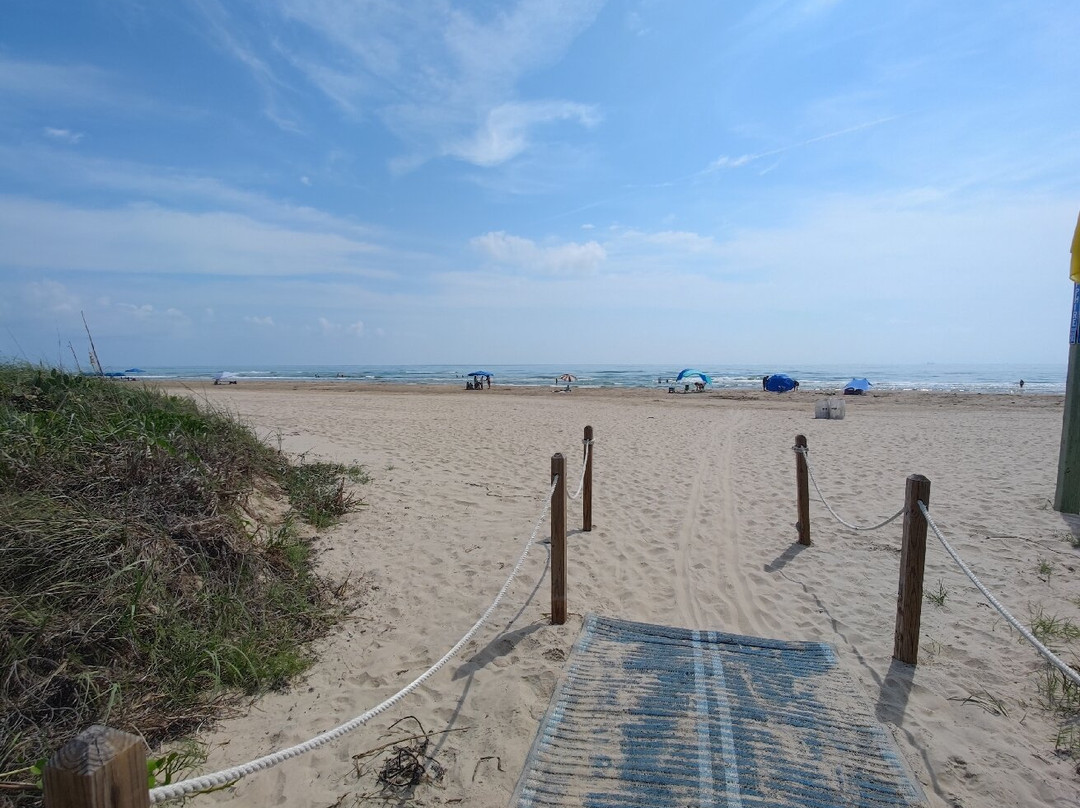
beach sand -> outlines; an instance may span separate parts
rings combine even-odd
[[[877,523],[902,507],[906,477],[915,472],[930,477],[932,515],[981,580],[1026,624],[1039,612],[1080,623],[1080,553],[1067,539],[1080,533],[1080,521],[1052,510],[1062,415],[1061,396],[888,393],[847,399],[845,420],[814,420],[816,392],[776,395],[755,391],[682,395],[646,390],[463,389],[244,382],[235,386],[173,385],[168,389],[233,410],[269,440],[306,459],[362,463],[373,479],[358,490],[366,505],[315,542],[326,574],[352,580],[364,605],[318,646],[319,663],[290,691],[270,695],[201,736],[210,753],[202,771],[222,769],[305,740],[371,708],[420,675],[467,631],[491,603],[516,562],[548,497],[551,454],[565,454],[571,493],[580,477],[583,427],[595,428],[593,531],[582,533],[580,501],[568,506],[568,622],[551,627],[547,545],[537,543],[493,619],[453,661],[412,694],[356,732],[223,790],[190,799],[193,806],[351,806],[378,788],[373,776],[392,750],[362,759],[366,774],[358,778],[354,757],[394,739],[390,726],[410,715],[432,733],[433,781],[416,786],[412,799],[388,804],[506,806],[586,613],[781,639],[825,641],[834,647],[860,698],[885,726],[934,807],[1060,806],[1080,804],[1079,761],[1054,753],[1059,721],[1040,707],[1041,660],[995,612],[929,534],[925,589],[947,592],[943,606],[923,605],[920,660],[915,668],[891,660],[902,522],[860,534],[839,525],[816,498],[811,503],[812,547],[797,545],[794,437],[807,435],[812,468],[826,497],[843,519],[860,524]],[[418,730],[408,718],[394,732]]]

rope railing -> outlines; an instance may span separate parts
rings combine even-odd
[[[810,462],[808,447],[796,445],[792,448],[797,454],[801,454],[805,461],[810,481],[812,482],[820,500],[827,510],[838,522],[854,531],[871,531],[879,529],[889,524],[904,513],[903,507],[894,514],[878,524],[867,526],[862,526],[851,523],[842,518],[834,509],[825,497],[813,472],[813,468]]]
[[[462,650],[491,618],[521,571],[545,519],[550,515],[551,527],[550,577],[552,584],[552,625],[563,624],[566,618],[566,479],[564,459],[561,454],[552,455],[552,474],[547,498],[519,558],[492,602],[467,632],[434,664],[401,690],[365,712],[306,741],[237,766],[147,790],[145,743],[140,737],[101,725],[91,726],[57,751],[45,766],[43,774],[46,802],[56,808],[95,808],[99,804],[95,795],[104,791],[122,796],[124,805],[156,803],[226,786],[246,776],[266,769],[320,747],[358,728],[392,707],[431,678]],[[583,530],[591,531],[592,467],[592,426],[585,428],[582,475],[577,491],[570,499],[582,497]]]
[[[557,477],[552,484],[539,517],[519,559],[492,603],[467,632],[433,665],[395,694],[369,710],[332,729],[317,735],[306,741],[238,766],[150,790],[150,803],[155,803],[226,785],[253,773],[264,770],[322,746],[356,729],[396,704],[423,684],[449,662],[475,635],[487,621],[498,606],[521,569],[535,541],[540,528],[551,506],[551,496],[559,483]]]
[[[573,494],[568,494],[569,500],[575,500],[579,499],[583,491],[586,477],[586,472],[589,466],[588,462],[591,452],[591,448],[594,441],[590,438],[586,438],[582,440],[584,447],[582,465],[577,491]]]
[[[927,507],[920,499],[917,503],[919,509],[943,547],[974,585],[1011,626],[1017,630],[1043,657],[1075,685],[1080,686],[1080,674],[1061,659],[1035,636],[1031,631],[1017,620],[997,599],[979,579],[963,560],[941,532],[930,515]]]
[[[908,477],[904,505],[896,514],[874,526],[857,526],[846,521],[837,514],[824,496],[813,473],[805,436],[797,434],[794,449],[797,456],[797,477],[800,542],[809,545],[807,476],[813,484],[822,502],[831,515],[849,529],[864,531],[879,529],[904,514],[899,588],[893,658],[912,664],[917,664],[922,601],[927,527],[931,529],[948,554],[984,597],[1023,638],[1073,685],[1080,687],[1080,673],[1061,659],[1008,611],[979,579],[941,532],[929,513],[930,481],[924,476],[915,474]]]

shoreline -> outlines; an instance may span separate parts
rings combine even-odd
[[[444,384],[406,384],[341,381],[242,380],[235,384],[215,384],[211,381],[162,381],[138,380],[141,384],[174,393],[197,393],[211,398],[215,393],[248,391],[262,393],[348,394],[446,396],[468,395],[479,401],[484,397],[523,397],[584,398],[614,401],[659,401],[708,403],[725,402],[756,402],[781,409],[811,407],[824,398],[841,398],[847,408],[872,407],[876,405],[910,405],[947,403],[977,407],[1052,408],[1063,409],[1065,395],[1057,393],[923,391],[919,390],[882,390],[859,396],[844,395],[839,391],[800,390],[780,394],[759,390],[733,388],[688,392],[629,387],[573,387],[569,393],[553,386],[497,385],[477,391]]]

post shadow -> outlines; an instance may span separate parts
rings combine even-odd
[[[779,556],[764,566],[764,572],[771,573],[782,570],[785,566],[802,552],[807,549],[807,545],[803,544],[799,542],[795,542]]]
[[[884,679],[880,682],[879,695],[875,711],[877,720],[893,724],[899,727],[903,725],[916,667],[912,665],[893,658]]]

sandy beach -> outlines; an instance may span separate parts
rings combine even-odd
[[[942,605],[924,603],[918,667],[891,660],[902,523],[860,534],[839,525],[816,498],[811,502],[812,547],[797,545],[794,437],[807,435],[813,472],[832,507],[849,522],[873,525],[901,508],[908,474],[929,477],[933,517],[964,559],[1022,622],[1041,614],[1080,623],[1080,552],[1068,539],[1080,533],[1080,521],[1052,510],[1063,406],[1060,396],[889,393],[847,398],[844,420],[815,420],[816,392],[774,395],[756,391],[675,395],[660,391],[527,388],[368,387],[340,384],[243,383],[236,385],[171,385],[168,390],[233,410],[268,440],[295,456],[363,465],[373,479],[357,491],[367,505],[315,541],[326,575],[352,581],[363,605],[318,646],[319,661],[295,688],[259,699],[247,714],[226,720],[200,737],[210,752],[202,772],[232,766],[307,739],[373,707],[421,674],[465,633],[490,604],[516,563],[548,496],[551,454],[565,454],[572,493],[580,474],[583,427],[595,428],[593,531],[582,533],[580,502],[568,504],[568,622],[551,627],[546,545],[537,543],[493,619],[457,657],[420,689],[355,733],[215,793],[191,798],[191,806],[352,806],[379,789],[374,777],[386,754],[354,758],[419,728],[432,732],[430,776],[407,801],[387,804],[506,806],[586,614],[782,639],[823,641],[833,646],[858,698],[878,717],[934,806],[990,807],[1080,805],[1078,760],[1054,752],[1060,723],[1041,707],[1042,659],[1003,622],[930,534],[927,547],[926,590],[945,593]]]

